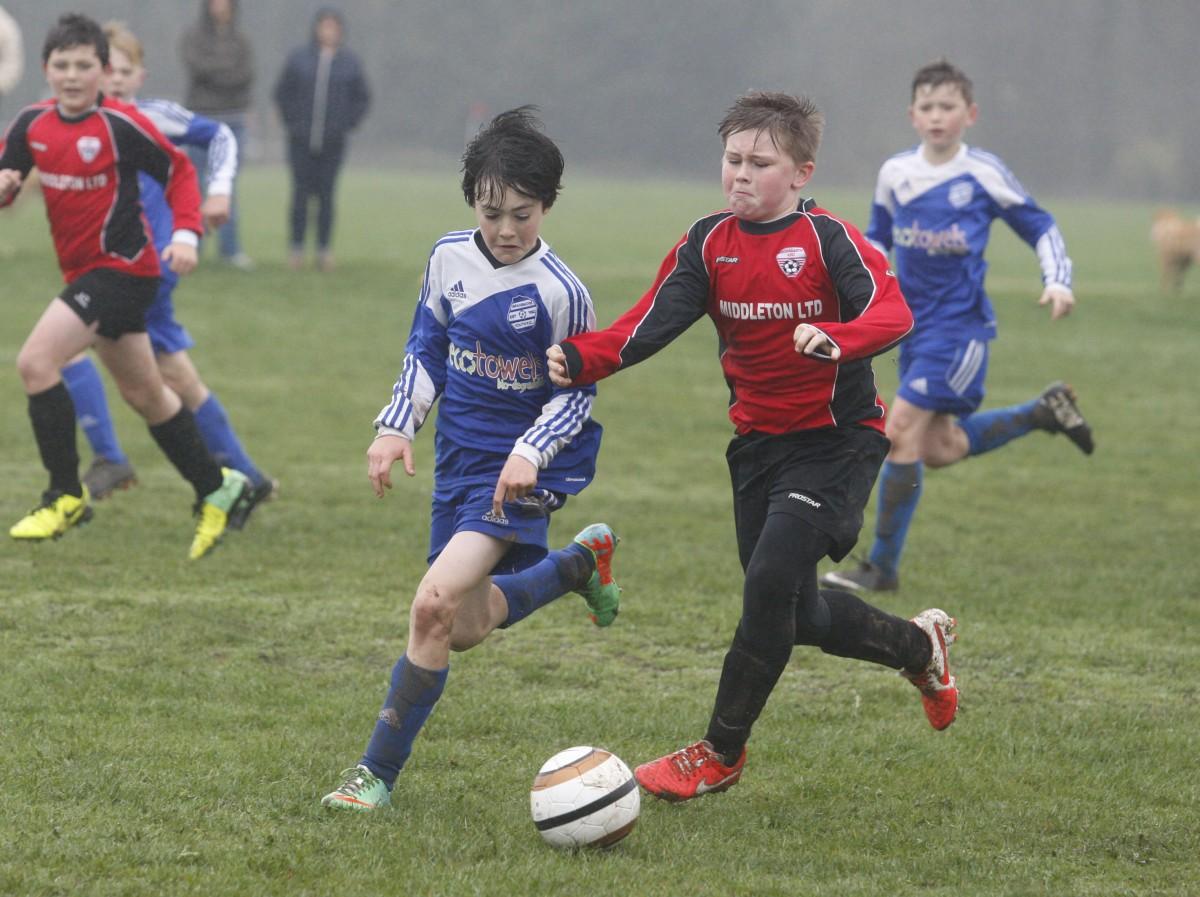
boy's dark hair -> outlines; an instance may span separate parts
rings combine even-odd
[[[99,23],[85,15],[74,13],[62,14],[48,33],[43,46],[42,59],[44,65],[53,51],[82,46],[93,46],[103,67],[109,64],[109,47],[107,39]]]
[[[551,207],[562,187],[561,178],[565,165],[562,154],[554,142],[542,132],[536,106],[526,105],[499,114],[469,142],[462,158],[462,188],[467,204],[474,207],[477,202],[499,205],[506,190],[510,189],[540,201],[547,210]]]
[[[821,139],[824,123],[823,115],[809,98],[778,92],[754,91],[739,97],[726,113],[718,127],[718,132],[724,142],[732,135],[745,131],[765,131],[771,138],[776,148],[800,164],[814,161]]]
[[[912,84],[912,98],[915,99],[918,88],[924,86],[933,89],[946,84],[957,86],[968,106],[973,103],[973,86],[971,81],[963,71],[952,64],[945,57],[922,66],[915,74]]]

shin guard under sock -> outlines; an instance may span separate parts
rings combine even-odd
[[[74,405],[67,387],[61,381],[48,389],[28,397],[28,412],[43,465],[50,475],[49,489],[78,497],[82,496],[82,485],[79,478],[79,459],[76,441]]]
[[[820,594],[829,609],[830,619],[829,633],[818,646],[826,653],[837,656],[869,661],[897,669],[922,669],[928,663],[931,650],[928,638],[922,630],[910,621],[887,613],[846,591],[821,589]]]
[[[394,666],[391,679],[391,687],[380,712],[366,750],[360,762],[385,782],[390,790],[411,752],[414,739],[424,725],[443,691],[448,674],[448,667],[440,670],[429,670],[412,663],[405,654]]]
[[[503,594],[508,605],[508,616],[500,628],[511,626],[543,606],[571,591],[586,585],[595,567],[594,554],[587,548],[575,542],[563,549],[550,552],[544,559],[519,573],[492,576],[492,582]]]
[[[739,628],[725,658],[712,714],[705,738],[713,747],[716,752],[723,755],[727,764],[735,763],[750,736],[752,727],[761,713],[790,656],[790,647],[778,657],[759,656],[752,646],[743,641]]]
[[[201,499],[220,488],[224,479],[221,469],[205,447],[193,416],[184,406],[175,416],[162,423],[148,427],[151,435],[167,457],[180,473],[195,489],[197,500]]]

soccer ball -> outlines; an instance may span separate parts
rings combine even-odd
[[[626,764],[613,754],[598,747],[576,746],[559,752],[544,763],[534,780],[530,795],[532,818],[543,838],[554,847],[607,847],[621,840],[633,829],[640,811],[640,796],[637,784]]]

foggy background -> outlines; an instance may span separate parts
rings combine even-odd
[[[351,145],[350,164],[415,164],[456,159],[482,110],[492,114],[522,103],[538,103],[550,135],[561,143],[570,171],[715,179],[720,151],[714,126],[735,96],[749,89],[778,89],[811,95],[826,114],[827,126],[815,182],[870,191],[882,159],[916,142],[906,114],[912,72],[926,61],[945,55],[973,78],[981,117],[966,139],[1001,156],[1035,195],[1120,198],[1191,204],[1200,201],[1200,113],[1195,102],[1200,94],[1200,0],[857,0],[853,3],[834,0],[608,0],[602,3],[490,0],[433,2],[346,0],[335,5],[347,18],[348,43],[364,60],[373,93],[373,109]],[[24,28],[26,77],[0,108],[5,125],[21,105],[45,96],[39,58],[46,29],[65,10],[128,22],[146,44],[149,75],[144,95],[182,99],[186,82],[176,53],[181,33],[198,16],[201,0],[82,0],[66,5],[35,0],[0,0]],[[313,14],[321,4],[300,0],[242,0],[239,20],[257,50],[257,80],[248,162],[280,158],[280,128],[269,96],[287,51],[308,39]]]

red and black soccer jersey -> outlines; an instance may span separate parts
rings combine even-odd
[[[161,269],[139,198],[138,172],[143,170],[164,185],[166,198],[174,214],[175,229],[201,232],[200,195],[194,168],[187,156],[170,142],[133,106],[104,97],[99,106],[76,118],[63,118],[52,99],[27,107],[16,116],[4,138],[0,167],[17,169],[25,176],[34,166],[38,169],[52,234],[63,274],[68,283],[95,268],[114,268],[135,276],[156,277]]]
[[[696,221],[662,264],[655,283],[642,299],[606,329],[573,336],[563,344],[574,384],[587,385],[651,356],[707,313],[719,334],[721,364],[731,391],[730,417],[738,432],[786,433],[814,428],[860,424],[882,431],[885,407],[876,390],[869,359],[897,343],[911,330],[913,319],[885,257],[852,226],[805,199],[795,214],[764,224],[739,220],[726,210]],[[794,349],[793,332],[802,322],[817,326],[842,352],[838,364],[799,355]]]

